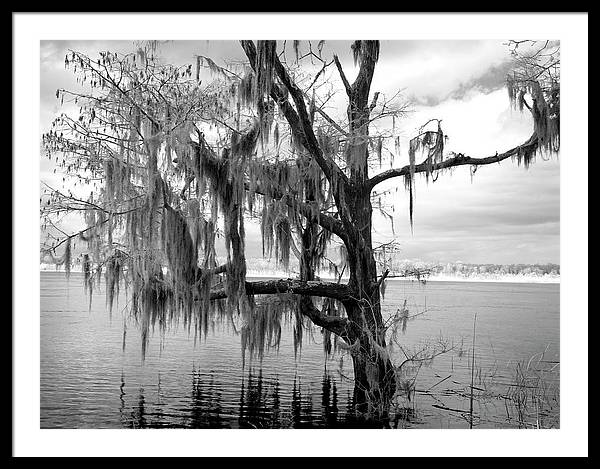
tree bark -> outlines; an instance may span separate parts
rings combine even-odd
[[[369,106],[369,94],[378,53],[378,43],[361,43],[357,41],[354,46],[371,52],[361,53],[359,74],[351,86],[345,85],[349,100],[347,111],[350,127],[350,136],[346,150],[346,160],[350,170],[350,182],[343,187],[346,205],[348,240],[346,244],[348,252],[347,256],[350,272],[349,286],[356,295],[354,300],[345,306],[351,328],[348,335],[351,343],[357,345],[353,355],[355,382],[355,402],[358,412],[379,420],[386,420],[390,402],[395,392],[395,377],[394,368],[386,349],[385,332],[381,310],[380,286],[377,282],[377,271],[372,244],[372,207],[370,199],[368,168],[369,119],[371,110]],[[342,79],[344,75],[340,65],[337,63]]]
[[[348,337],[351,344],[355,382],[355,402],[358,412],[379,419],[387,419],[388,406],[395,392],[395,377],[394,368],[386,350],[385,331],[381,309],[380,286],[377,282],[377,272],[371,237],[371,221],[372,209],[368,193],[354,193],[347,196],[354,195],[351,209],[358,226],[350,238],[348,253],[348,261],[350,272],[349,286],[356,296],[345,304],[349,324]]]
[[[247,281],[245,286],[247,294],[255,295],[266,294],[285,294],[287,293],[325,297],[337,299],[343,302],[348,301],[352,296],[352,292],[347,285],[332,282],[314,281],[305,281],[289,278],[287,279],[281,279],[258,281]],[[227,293],[224,287],[211,289],[210,298],[212,300],[223,299],[227,297]]]

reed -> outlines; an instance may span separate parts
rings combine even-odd
[[[472,348],[471,371],[471,375],[470,398],[470,404],[469,413],[470,417],[469,422],[470,429],[474,428],[473,427],[473,400],[474,378],[475,351],[475,337],[476,323],[477,313],[474,317],[473,330],[473,341]]]

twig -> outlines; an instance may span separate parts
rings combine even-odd
[[[463,413],[464,415],[465,411],[461,409],[456,409],[443,406],[442,405],[432,404],[432,407],[438,408],[444,410],[456,412]]]

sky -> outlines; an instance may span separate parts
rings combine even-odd
[[[377,189],[392,189],[386,201],[394,218],[394,225],[381,216],[374,216],[374,240],[384,242],[395,239],[401,246],[400,257],[433,262],[506,263],[560,263],[560,213],[560,156],[553,156],[546,160],[538,157],[536,163],[526,169],[509,160],[480,168],[471,178],[469,167],[459,167],[440,175],[434,184],[417,177],[413,230],[411,231],[408,212],[408,195],[400,178],[388,180]],[[504,83],[510,56],[504,40],[466,41],[382,41],[371,91],[389,97],[401,90],[400,100],[409,104],[409,111],[397,124],[401,134],[400,156],[393,161],[395,168],[408,164],[408,141],[420,126],[432,118],[441,119],[444,132],[449,136],[447,149],[475,157],[482,157],[500,153],[525,141],[532,132],[531,117],[511,109]],[[132,41],[42,41],[40,45],[40,133],[48,131],[53,116],[64,110],[55,96],[56,88],[79,89],[72,71],[64,69],[64,57],[69,48],[96,56],[102,50],[124,53],[136,50]],[[244,55],[237,41],[169,41],[160,45],[160,54],[166,62],[178,64],[195,63],[195,55],[206,55],[222,65],[227,60],[244,60]],[[350,82],[359,70],[353,63],[349,41],[326,41],[322,53],[325,59],[337,53]],[[262,252],[259,226],[247,226],[247,258],[258,257]],[[54,167],[46,158],[41,158],[40,179],[55,187],[60,187],[63,176],[53,173]],[[345,95],[341,92],[331,101],[327,112],[332,116],[345,114]],[[337,88],[343,86],[333,66],[325,76]],[[388,162],[384,168],[372,168],[371,174],[388,169]]]

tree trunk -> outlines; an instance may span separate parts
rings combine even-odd
[[[348,261],[350,272],[349,285],[356,295],[355,299],[346,305],[346,310],[351,326],[348,331],[348,338],[351,344],[355,379],[355,403],[359,413],[379,420],[386,420],[390,403],[396,389],[394,368],[386,349],[385,332],[381,310],[381,300],[371,236],[371,221],[372,209],[369,193],[365,191],[348,191],[347,195],[355,222],[355,230],[349,238]]]
[[[349,100],[347,111],[349,123],[349,136],[345,151],[346,163],[350,170],[349,182],[343,186],[345,207],[339,207],[347,232],[347,260],[350,273],[349,285],[355,296],[354,300],[345,306],[350,325],[348,334],[352,349],[355,380],[355,404],[360,414],[383,421],[387,419],[390,403],[395,391],[395,377],[394,368],[386,349],[385,332],[381,310],[380,292],[372,243],[372,208],[368,184],[369,132],[369,118],[371,110],[368,101],[373,74],[380,44],[376,41],[355,41],[354,46],[360,57],[360,68],[357,78],[351,86],[345,85]],[[344,81],[341,66],[337,64]]]

